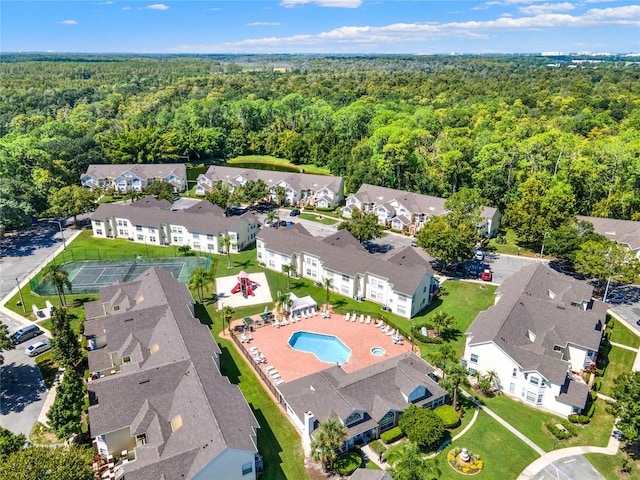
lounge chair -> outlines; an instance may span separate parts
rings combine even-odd
[[[296,317],[297,321],[300,321],[301,319],[301,317],[299,313],[295,315],[297,316]]]
[[[391,326],[387,325],[382,329],[381,328],[381,332],[385,333],[385,334],[390,331],[390,327]]]
[[[251,346],[253,347],[249,347],[248,350],[253,353],[254,352],[258,351],[258,347],[256,346]]]
[[[360,323],[364,323],[364,320],[365,318],[363,314],[361,314],[360,317]]]
[[[275,367],[272,365],[265,367],[264,371],[268,373],[272,371],[273,370],[275,370]]]
[[[389,331],[385,332],[387,336],[391,336],[397,334],[397,330],[391,329]]]
[[[356,322],[357,318],[357,316],[355,312],[353,312],[351,318],[350,322]]]
[[[306,319],[310,318],[309,317],[306,310],[305,309],[302,313],[302,316]]]
[[[285,319],[283,318],[282,322],[281,320],[281,325],[284,326],[288,325],[290,323]]]
[[[280,322],[276,321],[273,324],[274,328],[280,328],[281,325]]]
[[[280,379],[281,377],[281,375],[279,373],[275,372],[276,373],[272,373],[271,376],[274,381]]]
[[[275,385],[280,385],[284,383],[285,383],[285,381],[281,379],[279,379],[274,382]]]
[[[384,324],[382,320],[377,320],[374,326],[376,327],[374,328],[379,328],[383,326],[383,324]]]
[[[344,318],[346,319],[344,320],[348,322],[350,319],[350,314],[351,313],[347,312]]]
[[[312,316],[316,316],[317,314],[317,310],[314,308],[311,309],[311,314]]]
[[[366,323],[367,324],[371,324],[371,319],[370,315],[367,315],[366,320],[365,324]]]

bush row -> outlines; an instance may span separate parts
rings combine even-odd
[[[404,434],[400,428],[400,427],[396,426],[384,432],[380,436],[380,438],[384,443],[389,444],[394,442],[404,437]]]
[[[567,439],[577,435],[577,431],[575,426],[567,420],[561,420],[560,423],[564,428],[564,431],[557,427],[555,421],[553,420],[545,424],[546,427],[554,437],[560,440]]]

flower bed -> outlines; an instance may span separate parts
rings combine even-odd
[[[484,468],[484,463],[480,456],[471,452],[467,452],[469,456],[469,460],[465,461],[461,458],[462,448],[454,448],[447,453],[447,461],[450,466],[459,473],[466,475],[474,475],[480,472]]]

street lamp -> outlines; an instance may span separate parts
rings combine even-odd
[[[57,223],[59,227],[63,243],[63,249],[66,250],[66,240],[64,236],[64,231],[61,222],[56,220],[50,220],[50,222],[55,223]]]

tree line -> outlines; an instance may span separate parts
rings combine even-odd
[[[26,225],[30,218],[50,214],[53,193],[66,186],[79,184],[79,176],[90,163],[221,162],[239,155],[264,154],[287,158],[296,164],[326,166],[333,175],[344,176],[347,192],[354,192],[363,182],[447,198],[464,187],[477,190],[484,201],[506,213],[506,222],[519,220],[512,212],[531,191],[543,197],[539,204],[548,210],[570,209],[571,213],[640,220],[640,64],[613,60],[574,68],[546,66],[548,59],[532,57],[272,56],[88,56],[80,57],[13,55],[0,58],[0,211],[4,228]]]

